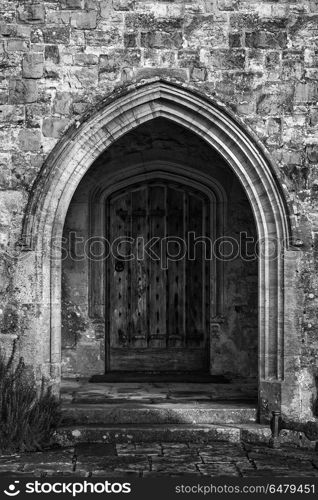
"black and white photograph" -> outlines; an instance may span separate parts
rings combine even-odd
[[[194,498],[316,498],[318,491],[318,0],[0,0],[0,498],[15,497],[32,499],[37,497],[161,499]]]

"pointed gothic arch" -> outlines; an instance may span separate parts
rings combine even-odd
[[[33,189],[23,227],[23,244],[25,249],[34,254],[37,281],[36,302],[41,310],[36,326],[39,341],[41,345],[42,365],[48,367],[47,371],[54,380],[59,381],[61,353],[61,270],[60,249],[56,243],[61,238],[66,214],[73,195],[79,183],[92,164],[108,147],[125,134],[145,122],[160,117],[176,122],[199,136],[218,152],[238,177],[247,195],[254,214],[259,238],[262,242],[262,250],[259,260],[259,358],[260,400],[267,401],[266,412],[281,406],[281,386],[284,379],[284,337],[287,327],[285,311],[284,253],[291,238],[288,210],[285,198],[272,163],[255,138],[228,110],[192,89],[166,81],[155,79],[113,94],[101,103],[94,113],[73,124],[48,157]],[[273,242],[277,242],[274,259],[271,255]]]

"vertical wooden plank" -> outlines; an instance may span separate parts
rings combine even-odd
[[[115,347],[127,347],[129,344],[129,315],[127,306],[128,300],[128,296],[129,276],[127,263],[124,263],[124,267],[122,271],[118,272],[115,268],[117,259],[115,255],[111,254],[109,258],[109,312],[110,320],[109,324],[110,336],[110,348]],[[129,236],[129,222],[130,196],[126,193],[111,199],[109,207],[110,222],[109,235],[111,243],[118,238]]]
[[[185,258],[177,260],[169,261],[168,265],[167,274],[168,308],[168,347],[183,347],[185,343],[185,272],[184,274]],[[184,191],[169,186],[167,190],[167,236],[171,238],[179,238],[184,239],[185,232],[184,223]],[[177,243],[169,243],[169,251],[170,255],[178,255],[179,247]]]
[[[188,203],[188,232],[194,233],[194,237],[190,238],[189,255],[192,258],[188,260],[187,271],[187,346],[197,347],[204,346],[206,322],[206,304],[205,295],[206,291],[205,274],[204,270],[206,265],[203,258],[205,252],[204,243],[200,243],[196,241],[206,235],[205,226],[205,217],[203,199],[192,194],[189,194]]]
[[[151,238],[160,238],[157,244],[153,246],[154,253],[159,256],[160,260],[156,260],[155,254],[149,261],[150,270],[149,291],[149,346],[155,348],[166,347],[166,271],[162,268],[161,253],[161,242],[163,237],[165,237],[166,227],[165,229],[166,222],[165,218],[166,212],[165,196],[166,191],[165,186],[149,186],[149,226]]]
[[[148,238],[148,217],[147,213],[148,191],[148,187],[143,187],[139,189],[132,191],[131,231],[131,235],[134,240],[132,251],[135,257],[130,263],[131,275],[131,347],[147,347],[148,343],[147,298],[148,277],[147,273],[148,261],[146,254],[143,254],[142,247]]]

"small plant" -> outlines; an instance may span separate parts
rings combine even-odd
[[[7,362],[2,352],[0,350],[0,453],[7,453],[40,450],[49,445],[54,430],[60,421],[60,404],[56,397],[52,394],[50,388],[45,388],[43,381],[39,392],[38,392],[33,378],[29,375],[22,358],[15,365],[14,360],[16,348],[16,344],[14,344],[10,358]]]

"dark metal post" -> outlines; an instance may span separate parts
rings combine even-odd
[[[279,448],[280,446],[279,438],[281,419],[281,412],[279,411],[273,411],[272,413],[272,417],[270,425],[272,433],[272,436],[270,440],[270,446],[274,448]]]

